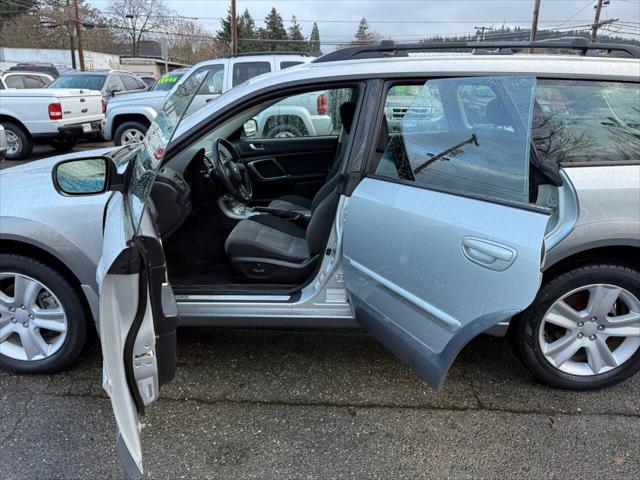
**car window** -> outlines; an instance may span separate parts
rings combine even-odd
[[[25,88],[25,87],[22,76],[20,75],[10,75],[5,78],[5,81],[7,88],[12,89],[21,89]]]
[[[284,61],[280,62],[280,68],[281,70],[298,65],[299,65],[305,62],[297,61]]]
[[[72,74],[68,75],[63,75],[54,80],[51,84],[48,85],[48,88],[73,88],[78,89],[101,90],[106,81],[107,75],[77,74]]]
[[[536,82],[534,77],[478,77],[430,80],[416,90],[415,88],[390,91],[386,98],[385,113],[390,134],[384,150],[376,155],[376,175],[442,191],[516,202],[528,202],[528,181],[533,96]]]
[[[126,90],[136,90],[140,89],[145,88],[144,86],[139,83],[138,82],[133,76],[127,75],[119,75],[123,83]]]
[[[238,62],[233,65],[233,74],[232,87],[243,83],[251,78],[271,71],[271,66],[269,62]]]
[[[353,95],[353,89],[349,88],[321,90],[287,97],[263,110],[254,117],[255,125],[251,122],[245,126],[245,134],[254,138],[295,138],[299,137],[339,135],[342,125],[340,114],[340,106],[345,102],[350,101]]]
[[[537,151],[544,161],[567,165],[574,164],[636,161],[640,160],[640,89],[637,84],[631,84],[608,82],[541,80],[538,85],[534,107],[533,140]]]
[[[50,83],[47,78],[39,75],[25,75],[23,78],[24,88],[44,88]]]
[[[224,73],[224,65],[220,64],[203,67],[195,72],[195,74],[205,70],[212,73],[208,76],[198,92],[198,95],[206,95],[221,94],[222,92]]]
[[[167,91],[172,89],[179,79],[183,76],[184,72],[171,72],[165,74],[157,81],[152,90],[155,91]]]
[[[124,84],[119,75],[109,75],[107,82],[106,89],[109,92],[113,90],[123,91],[126,89],[125,88]]]

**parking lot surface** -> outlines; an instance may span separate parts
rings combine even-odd
[[[370,337],[358,331],[296,331],[187,329],[179,330],[178,370],[175,381],[162,390],[162,398],[144,416],[143,443],[147,479],[200,479],[521,478],[637,478],[640,463],[640,377],[598,392],[571,392],[552,389],[536,383],[515,358],[506,340],[482,337],[472,342],[455,362],[443,391],[437,394]],[[54,376],[17,376],[0,372],[0,480],[36,479],[123,478],[115,453],[115,425],[108,400],[100,386],[101,364],[97,341],[71,370]]]

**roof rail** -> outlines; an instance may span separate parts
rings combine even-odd
[[[309,52],[280,51],[262,51],[260,52],[245,52],[239,53],[235,55],[231,55],[223,58],[229,58],[249,56],[276,55],[289,55],[293,56],[314,57],[319,56]]]
[[[579,51],[585,56],[589,51],[623,52],[634,58],[640,58],[640,47],[628,44],[606,43],[591,43],[588,39],[581,37],[570,37],[532,42],[524,41],[442,42],[398,44],[391,40],[383,40],[376,44],[350,47],[334,51],[317,58],[314,63],[356,59],[408,56],[408,52],[430,52],[460,50],[469,50],[475,53],[480,53],[484,50],[493,50],[501,54],[512,54],[522,50],[535,49],[547,49],[558,50],[565,49]]]

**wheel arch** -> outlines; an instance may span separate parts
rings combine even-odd
[[[0,237],[0,253],[16,254],[29,256],[38,260],[59,271],[61,275],[71,283],[81,294],[80,296],[87,318],[93,320],[94,324],[97,324],[97,304],[94,304],[98,298],[97,293],[95,296],[88,294],[87,289],[92,289],[92,286],[88,286],[82,283],[79,277],[67,264],[51,251],[39,245],[20,239]]]
[[[25,134],[29,139],[33,139],[28,129],[27,128],[21,121],[14,117],[10,115],[4,114],[0,114],[0,123],[11,123],[19,127]]]
[[[112,139],[115,135],[116,131],[120,126],[126,122],[130,121],[134,121],[139,122],[149,127],[152,121],[143,113],[122,113],[115,116],[112,126],[111,131]]]
[[[630,241],[627,243],[612,245],[596,245],[586,246],[582,249],[562,258],[547,266],[543,273],[543,279],[553,276],[578,266],[599,261],[611,261],[628,265],[640,270],[640,245],[634,242]]]

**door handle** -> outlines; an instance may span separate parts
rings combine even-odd
[[[462,239],[462,250],[465,257],[472,262],[489,269],[496,271],[504,271],[512,265],[516,258],[517,254],[516,250],[508,246],[504,245],[485,239],[469,236]]]
[[[205,100],[205,103],[208,103],[212,101],[213,100],[214,100],[213,98],[209,98]]]
[[[264,145],[262,144],[258,144],[250,143],[249,146],[252,150],[257,151],[264,151],[265,149]]]

